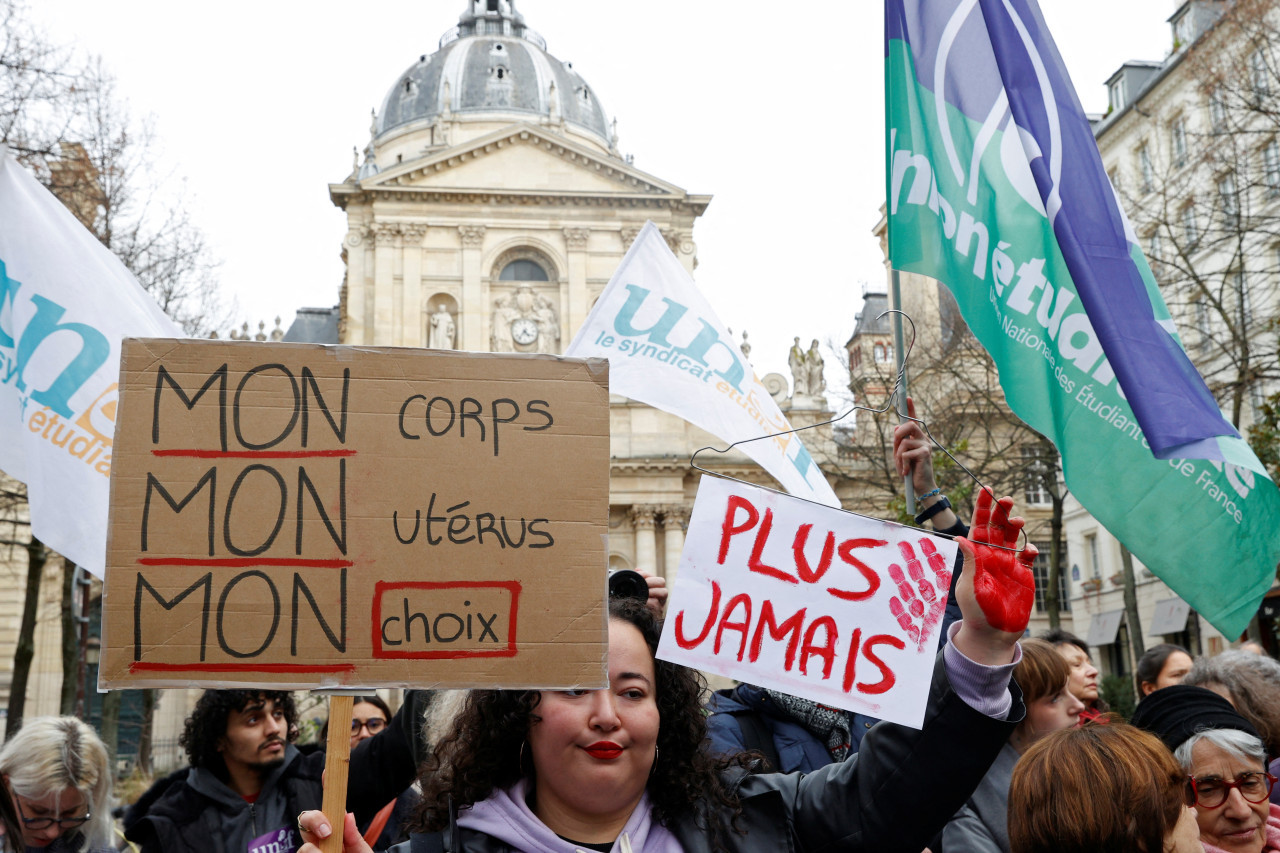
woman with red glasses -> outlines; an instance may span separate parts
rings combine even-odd
[[[1260,853],[1280,850],[1280,805],[1271,804],[1268,798],[1276,779],[1266,771],[1266,756],[1261,740],[1254,735],[1235,729],[1209,729],[1192,735],[1175,752],[1175,757],[1187,773],[1194,797],[1201,840],[1208,853]]]
[[[1172,751],[1187,778],[1188,800],[1194,803],[1201,841],[1208,853],[1260,853],[1280,850],[1280,808],[1267,800],[1276,780],[1267,772],[1265,747],[1255,728],[1220,695],[1198,686],[1176,685],[1153,693],[1139,705],[1132,722],[1158,735]]]

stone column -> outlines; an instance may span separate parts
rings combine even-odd
[[[366,324],[365,343],[370,344],[375,342],[386,344],[393,340],[394,330],[394,298],[393,294],[395,257],[400,231],[399,223],[376,223],[374,227],[376,244],[375,257],[373,315]]]
[[[352,223],[344,242],[343,254],[346,262],[346,296],[343,306],[345,325],[349,338],[341,343],[364,343],[364,328],[367,321],[364,301],[369,284],[366,280],[366,254],[369,235],[362,226]]]
[[[631,508],[630,515],[635,533],[635,567],[638,571],[656,574],[656,539],[655,524],[656,508],[652,506],[640,505],[635,505]]]
[[[663,508],[665,576],[669,588],[674,584],[684,543],[685,532],[690,514],[690,509],[682,505],[671,505]]]
[[[562,230],[566,241],[568,265],[568,297],[567,310],[562,318],[562,341],[565,347],[585,321],[589,308],[589,302],[587,288],[587,261],[586,250],[590,231],[585,228],[566,228]]]
[[[486,227],[482,225],[458,225],[462,246],[462,297],[459,302],[462,309],[458,331],[457,348],[461,350],[488,351],[489,343],[483,336],[483,317],[490,307],[484,304],[481,267],[483,242]]]
[[[400,308],[395,341],[396,346],[425,347],[424,332],[424,323],[421,286],[422,241],[427,229],[425,223],[410,223],[403,225],[403,245],[402,300]]]

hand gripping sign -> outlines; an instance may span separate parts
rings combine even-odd
[[[950,540],[896,524],[858,516],[733,481],[704,476],[698,492],[658,654],[663,659],[907,725],[921,726],[957,546]]]

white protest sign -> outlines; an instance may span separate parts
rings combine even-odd
[[[763,467],[791,494],[838,508],[840,502],[829,483],[733,339],[653,223],[647,221],[564,355],[569,357],[609,359],[612,391],[676,415],[730,443],[768,437],[740,445],[739,449]]]
[[[659,658],[918,728],[922,722],[957,545],[950,540],[892,523],[854,515],[733,481],[704,476],[698,491],[658,653]]]

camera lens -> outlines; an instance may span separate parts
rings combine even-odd
[[[642,575],[632,570],[621,569],[610,572],[608,578],[609,596],[617,598],[634,598],[641,601],[648,601],[648,584]]]

